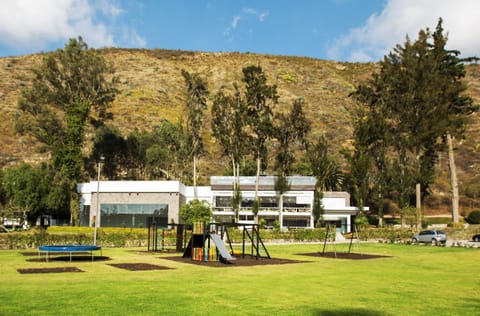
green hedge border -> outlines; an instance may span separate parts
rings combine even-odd
[[[0,249],[28,249],[37,248],[42,245],[68,244],[81,245],[93,244],[93,228],[85,227],[51,227],[47,229],[33,229],[22,232],[13,232],[0,234]],[[148,230],[136,228],[102,228],[97,230],[97,244],[105,248],[114,247],[147,247],[148,241]],[[293,229],[282,231],[277,229],[269,230],[261,230],[260,235],[264,242],[325,242],[326,228],[317,228],[315,229]],[[381,228],[364,228],[357,233],[361,241],[402,242],[409,242],[416,230],[410,229],[402,229],[391,227]],[[473,235],[480,233],[480,225],[471,225],[467,228],[458,228],[450,227],[442,228],[446,233],[449,240],[470,240]],[[240,242],[242,238],[242,232],[239,230],[229,230],[229,235],[233,242]],[[170,231],[166,233],[168,238],[174,238],[174,231]],[[348,239],[350,235],[344,236]]]

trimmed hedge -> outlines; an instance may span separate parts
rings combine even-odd
[[[64,228],[60,229],[55,228],[46,230],[42,229],[34,229],[23,232],[13,232],[0,234],[0,249],[20,249],[37,248],[42,245],[60,245],[64,244],[83,245],[89,245],[93,243],[93,229],[82,227],[74,227],[71,229]],[[97,243],[103,247],[123,247],[146,246],[147,243],[148,233],[146,229],[133,231],[129,229],[122,229],[122,231],[115,229],[97,229]]]
[[[33,229],[23,232],[18,232],[4,233],[0,234],[0,249],[27,249],[37,248],[42,245],[69,244],[84,245],[93,243],[93,228],[85,227],[49,227],[48,230],[40,229]],[[97,243],[103,247],[146,247],[148,242],[148,229],[114,228],[99,228],[97,231]],[[260,235],[264,242],[322,242],[325,240],[326,228],[316,228],[314,229],[293,229],[282,231],[277,229],[265,230],[261,230]],[[415,232],[411,229],[398,229],[391,226],[383,228],[366,228],[359,231],[358,235],[361,241],[370,240],[376,240],[393,243],[410,241],[411,237]],[[452,227],[444,228],[449,240],[470,240],[474,234],[480,233],[480,225],[471,225],[467,228],[456,228]],[[242,230],[230,229],[229,235],[233,242],[241,242],[242,238]],[[175,237],[175,232],[173,231],[166,231],[165,237],[170,239]],[[350,238],[351,234],[345,234],[346,239]]]

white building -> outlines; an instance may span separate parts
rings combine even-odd
[[[194,187],[188,187],[177,181],[91,181],[93,182],[78,184],[78,191],[81,195],[80,206],[80,226],[92,226],[96,217],[97,209],[101,208],[101,213],[96,223],[101,227],[146,227],[153,222],[165,225],[169,223],[180,223],[179,212],[180,206],[194,199]],[[263,220],[267,226],[273,227],[277,223],[282,227],[293,227],[310,228],[314,227],[314,218],[312,211],[316,179],[312,177],[295,176],[287,177],[290,189],[280,197],[274,188],[275,177],[271,176],[260,177],[258,188],[258,194],[260,205],[258,214],[259,220]],[[197,199],[208,201],[213,207],[214,222],[235,222],[235,215],[232,207],[233,185],[234,177],[211,177],[211,185],[197,187]],[[343,232],[351,230],[352,217],[358,213],[359,209],[350,205],[350,195],[346,192],[325,192],[322,201],[325,212],[322,220],[336,225]],[[240,177],[240,187],[242,199],[238,215],[240,223],[254,223],[253,202],[255,198],[256,177]]]

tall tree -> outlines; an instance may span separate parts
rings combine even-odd
[[[433,63],[433,69],[437,75],[435,83],[438,88],[434,97],[438,107],[444,112],[442,117],[445,121],[446,128],[443,139],[446,144],[449,161],[452,195],[452,219],[454,223],[459,223],[459,198],[457,174],[456,170],[454,154],[454,139],[464,137],[466,128],[470,120],[471,114],[478,110],[478,106],[474,106],[473,99],[465,94],[466,86],[462,80],[466,74],[464,66],[464,62],[478,61],[477,57],[459,58],[460,52],[455,50],[447,50],[446,45],[448,38],[444,34],[442,24],[442,19],[440,19],[435,30],[431,36],[433,39],[433,44],[431,48]]]
[[[97,129],[93,139],[93,149],[89,161],[95,164],[103,157],[104,161],[102,169],[102,172],[106,175],[107,179],[113,180],[117,180],[121,172],[122,166],[125,162],[127,153],[127,149],[126,142],[120,131],[116,127],[108,125],[103,125]],[[95,176],[97,170],[95,168],[91,168],[91,177]]]
[[[255,220],[258,221],[258,212],[260,205],[258,194],[258,186],[261,169],[266,169],[267,161],[267,140],[272,137],[272,125],[273,109],[278,102],[277,85],[268,85],[266,76],[260,66],[248,66],[243,69],[243,81],[245,85],[245,94],[247,109],[249,131],[253,138],[253,155],[257,162],[256,186],[253,210],[255,216]]]
[[[440,19],[433,34],[429,29],[419,31],[418,40],[412,43],[408,37],[403,46],[399,45],[382,61],[380,73],[374,76],[367,86],[360,86],[356,93],[357,97],[371,108],[381,108],[375,113],[382,113],[382,127],[386,125],[390,139],[379,137],[368,142],[370,153],[374,153],[372,143],[386,142],[390,157],[397,157],[394,165],[400,169],[399,175],[405,180],[411,178],[422,186],[422,192],[425,194],[433,180],[434,169],[439,153],[445,149],[446,143],[451,135],[462,136],[470,114],[474,111],[471,98],[464,95],[465,87],[461,80],[465,75],[463,62],[467,60],[458,58],[459,52],[445,50],[447,38],[443,35],[442,20]],[[414,199],[401,196],[401,204],[411,203]],[[413,188],[402,187],[401,192],[414,192]],[[453,210],[453,221],[458,220],[457,211]],[[411,181],[402,181],[406,185],[411,186]],[[453,150],[449,150],[450,157],[453,158]],[[450,158],[452,168],[454,160]],[[453,180],[455,174],[451,168]],[[451,187],[455,188],[454,180]],[[458,198],[458,192],[454,194]]]
[[[54,170],[45,164],[35,167],[22,163],[16,168],[6,169],[2,183],[6,196],[10,202],[10,206],[15,209],[25,211],[29,222],[34,222],[39,215],[50,215],[64,217],[69,215],[65,213],[68,205],[68,182],[64,179],[54,179],[60,174],[54,172]]]
[[[201,134],[203,126],[203,113],[207,108],[207,103],[208,91],[206,82],[197,74],[192,75],[183,69],[181,72],[186,84],[187,96],[186,100],[187,116],[187,132],[189,137],[191,152],[193,159],[193,175],[194,197],[197,198],[197,159],[203,150],[203,143]]]
[[[80,180],[83,169],[83,162],[82,151],[85,139],[85,128],[88,123],[101,124],[109,115],[107,110],[109,105],[114,99],[117,92],[115,87],[116,81],[113,68],[94,49],[90,49],[80,36],[78,39],[71,39],[65,48],[46,55],[41,65],[34,70],[34,78],[32,84],[23,91],[19,103],[21,114],[17,122],[16,127],[18,132],[31,135],[44,145],[51,152],[53,165],[70,179],[70,189],[74,202],[71,206],[76,205],[76,183]]]
[[[307,135],[310,130],[310,123],[307,119],[303,111],[304,104],[305,102],[303,98],[300,98],[295,100],[289,113],[276,115],[274,130],[274,135],[278,142],[278,149],[276,155],[275,169],[277,170],[277,176],[275,182],[275,189],[279,196],[279,210],[280,214],[279,219],[281,230],[283,227],[283,194],[289,190],[290,186],[287,180],[287,176],[290,174],[292,166],[296,159],[296,144],[301,144],[303,148],[301,149],[305,149],[307,142]]]
[[[234,95],[225,94],[222,90],[215,95],[211,111],[212,117],[212,127],[213,135],[219,142],[223,149],[224,154],[230,158],[232,166],[232,171],[234,179],[233,184],[233,192],[232,205],[235,215],[235,220],[238,221],[238,217],[241,200],[241,193],[239,184],[240,170],[240,164],[247,152],[249,136],[247,134],[245,129],[246,115],[246,107],[245,102],[237,85],[234,85]]]
[[[316,177],[316,184],[314,196],[313,212],[315,224],[316,226],[321,222],[324,211],[322,203],[323,193],[326,191],[332,191],[341,189],[344,178],[343,174],[335,160],[329,155],[328,151],[329,145],[325,135],[321,135],[313,141],[307,144],[307,149],[305,157],[308,167],[308,173]]]
[[[135,130],[129,134],[126,140],[126,157],[123,167],[127,170],[128,178],[137,179],[177,179],[185,183],[191,180],[184,174],[188,174],[187,167],[189,159],[187,153],[188,147],[185,132],[180,122],[172,123],[165,119],[151,131]]]

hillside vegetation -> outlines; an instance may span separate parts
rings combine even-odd
[[[301,97],[306,101],[305,113],[312,123],[311,138],[324,133],[331,144],[331,154],[343,161],[340,151],[351,146],[351,124],[349,113],[354,101],[349,95],[359,83],[369,78],[376,69],[376,63],[343,63],[310,58],[239,53],[210,53],[164,50],[104,49],[99,52],[113,64],[119,79],[119,95],[110,108],[114,115],[113,121],[107,123],[117,126],[125,136],[135,129],[151,129],[164,119],[174,122],[182,119],[184,115],[185,100],[184,96],[185,86],[181,73],[182,69],[199,74],[206,79],[212,97],[220,88],[232,90],[234,82],[241,85],[242,68],[251,65],[260,65],[268,77],[269,83],[278,85],[279,102],[278,111],[283,111],[290,107],[294,99]],[[47,159],[47,154],[39,151],[34,140],[15,134],[14,123],[17,111],[17,101],[22,88],[29,85],[32,74],[30,70],[41,62],[43,54],[0,58],[0,90],[1,132],[0,165],[4,168],[14,166],[22,161],[34,163]],[[480,133],[480,122],[479,113],[475,113],[465,140],[457,141],[456,156],[464,208],[476,208],[475,199],[480,192],[479,180],[480,158],[478,137]],[[205,139],[207,154],[201,158],[199,168],[201,183],[207,183],[210,175],[223,174],[226,161],[209,133],[210,123],[207,111]],[[433,188],[435,202],[430,207],[439,208],[448,204],[449,184],[447,160],[443,158],[439,164],[437,181]],[[480,65],[468,65],[466,82],[469,94],[480,105]],[[90,149],[91,143],[86,143],[85,152]]]

